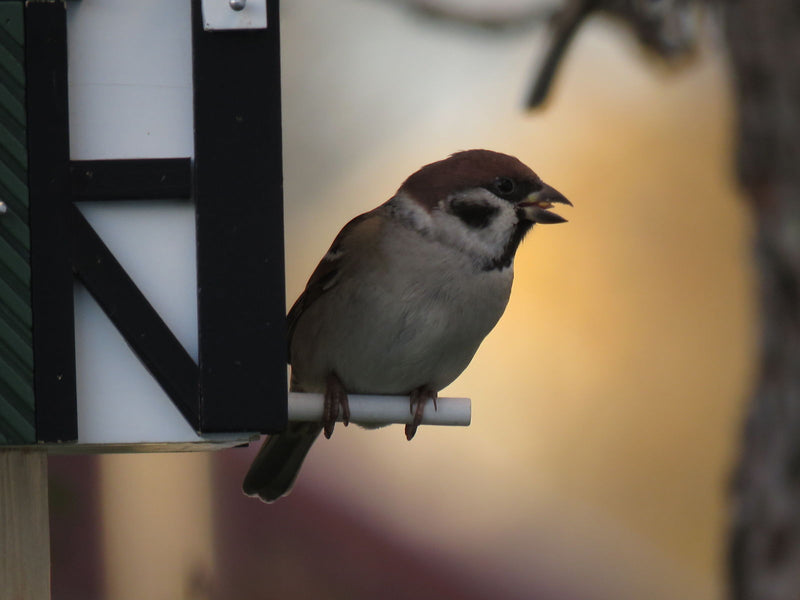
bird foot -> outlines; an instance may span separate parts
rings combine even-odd
[[[438,394],[435,390],[432,390],[423,386],[414,390],[410,396],[410,411],[413,416],[412,422],[405,425],[405,432],[407,440],[411,440],[416,433],[418,427],[421,423],[423,416],[425,404],[429,398],[433,400],[434,410],[438,410],[437,402]]]
[[[324,395],[323,414],[323,428],[325,437],[330,439],[341,408],[342,421],[346,427],[349,423],[350,415],[349,402],[347,392],[345,388],[335,373],[330,373],[326,380],[326,387]]]

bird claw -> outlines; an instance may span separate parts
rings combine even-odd
[[[411,423],[406,424],[405,429],[406,438],[410,441],[415,435],[418,427],[421,423],[423,417],[425,404],[429,398],[433,401],[434,410],[438,410],[437,400],[438,396],[437,392],[428,388],[422,387],[416,389],[411,393],[410,400],[410,412],[413,416]]]
[[[343,385],[335,373],[331,373],[326,380],[326,387],[324,395],[323,412],[322,424],[325,437],[329,439],[333,432],[341,408],[342,420],[345,426],[349,426],[350,415],[349,402],[347,392]]]

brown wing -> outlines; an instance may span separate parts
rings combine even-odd
[[[295,328],[299,319],[303,312],[325,293],[336,285],[343,266],[351,259],[348,255],[348,249],[354,238],[361,238],[360,231],[367,235],[371,232],[375,232],[375,227],[367,226],[368,222],[377,225],[377,214],[375,210],[356,216],[346,224],[336,237],[331,246],[312,274],[304,290],[292,306],[287,316],[288,335],[287,362],[291,363],[291,344]]]

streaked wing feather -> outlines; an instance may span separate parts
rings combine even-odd
[[[288,338],[288,349],[287,362],[291,363],[291,344],[295,328],[300,317],[310,306],[326,292],[336,286],[342,266],[348,259],[347,249],[348,241],[363,224],[376,216],[375,210],[357,216],[347,223],[335,238],[330,248],[312,274],[304,290],[292,306],[287,316]]]

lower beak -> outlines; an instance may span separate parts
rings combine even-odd
[[[517,204],[517,207],[523,211],[524,218],[534,223],[549,224],[562,223],[568,220],[548,210],[556,203],[572,206],[571,202],[555,189],[545,184],[544,184],[541,189],[528,195],[525,199]]]

